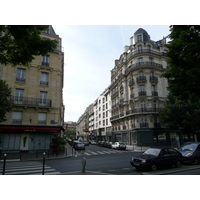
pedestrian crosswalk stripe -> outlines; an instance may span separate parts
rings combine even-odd
[[[93,152],[89,152],[95,155],[98,155],[98,153]]]
[[[85,155],[91,155],[91,154],[84,152]]]
[[[106,154],[100,151],[96,151],[100,154]]]
[[[24,162],[20,163],[16,163],[14,164],[8,163],[10,164],[6,165],[5,171],[5,175],[42,175],[43,169],[43,164],[36,162]],[[47,175],[60,174],[60,172],[55,170],[56,169],[51,168],[50,166],[44,165],[44,175]],[[0,170],[1,171],[3,171],[3,167],[1,165]]]
[[[111,154],[111,152],[107,151],[101,151],[108,154]]]

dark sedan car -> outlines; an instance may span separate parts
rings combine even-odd
[[[164,167],[174,165],[177,167],[181,167],[182,160],[182,156],[180,152],[173,148],[149,148],[141,155],[136,156],[131,158],[131,162],[130,160],[131,165],[135,167],[137,169],[144,170],[149,169],[154,171],[158,169],[160,167]]]
[[[184,144],[178,151],[182,154],[183,158],[183,163],[192,164],[198,164],[200,161],[200,142],[188,142]]]

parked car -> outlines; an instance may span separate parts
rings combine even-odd
[[[85,146],[89,146],[89,141],[84,140],[83,143]]]
[[[85,147],[84,143],[77,141],[78,142],[74,142],[74,149],[79,150],[85,150]]]
[[[105,147],[110,148],[112,148],[112,144],[114,143],[110,142],[106,142],[105,145]]]
[[[118,142],[116,142],[112,144],[112,148],[115,149],[121,149],[126,150],[126,145],[124,143]]]
[[[97,144],[94,140],[90,140],[90,144],[92,145],[96,145]]]
[[[98,146],[103,146],[104,141],[98,141]]]
[[[188,142],[184,144],[178,151],[182,154],[183,158],[183,163],[190,164],[195,164],[193,165],[200,163],[200,142]]]
[[[181,167],[182,159],[182,154],[177,150],[173,148],[161,148],[158,147],[154,148],[150,148],[148,149],[141,155],[136,156],[131,158],[130,163],[133,166],[137,169],[144,170],[149,169],[154,171],[161,167],[168,167],[174,165],[177,167]]]

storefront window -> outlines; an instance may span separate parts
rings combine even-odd
[[[166,133],[160,133],[156,132],[155,134],[154,132],[154,144],[162,145],[166,145],[167,144],[166,137]]]
[[[179,134],[177,133],[170,133],[171,147],[176,148],[180,148],[180,141]]]

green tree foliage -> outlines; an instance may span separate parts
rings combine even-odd
[[[12,106],[10,102],[11,90],[11,88],[9,88],[5,81],[1,80],[0,81],[0,122],[6,121],[5,115],[6,113],[11,111]]]
[[[175,97],[171,95],[168,95],[168,97],[163,108],[160,108],[159,114],[163,124],[167,127],[169,128],[176,129],[182,128],[186,133],[194,133],[196,129],[197,130],[200,129],[200,122],[199,124],[200,118],[200,101],[195,103],[191,103],[189,100],[188,102],[179,100]]]
[[[34,58],[34,56],[43,55],[43,56],[52,51],[57,47],[58,41],[55,40],[45,39],[41,37],[41,31],[48,30],[49,26],[43,25],[0,25],[0,63],[6,65],[11,64],[12,66],[19,65],[28,65]]]
[[[200,25],[174,25],[169,27],[171,32],[169,36],[171,40],[167,45],[168,51],[166,55],[168,58],[168,62],[170,69],[162,75],[171,80],[169,84],[168,88],[172,95],[176,96],[177,99],[189,101],[194,102],[199,102],[200,96],[200,55]]]

